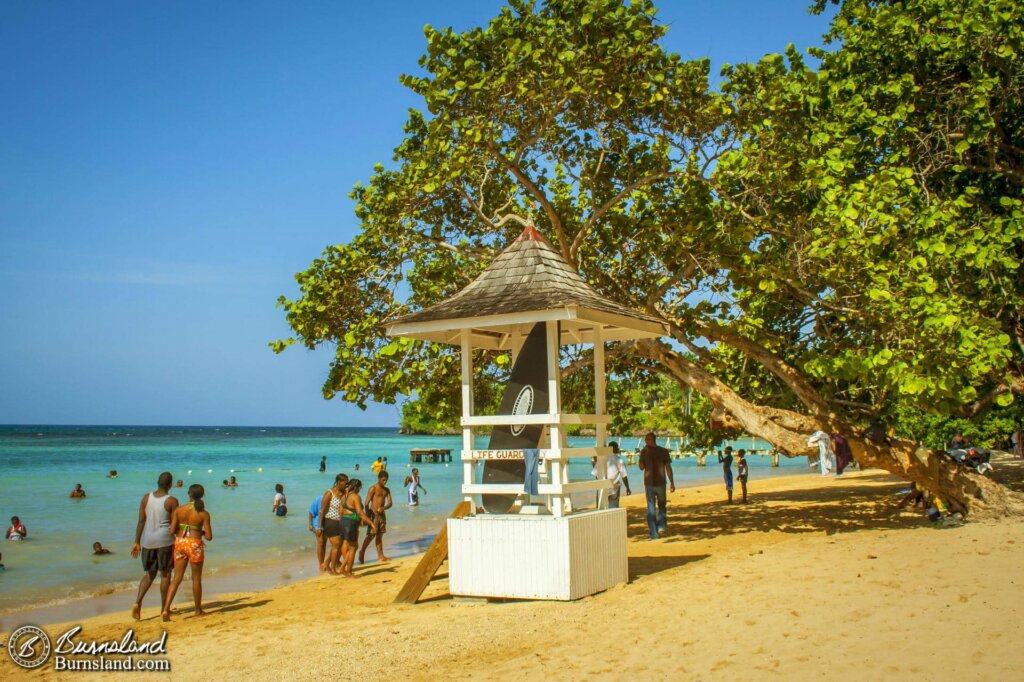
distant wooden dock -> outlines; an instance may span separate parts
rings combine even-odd
[[[452,462],[452,458],[451,449],[433,448],[428,449],[414,449],[410,450],[410,463],[429,463]]]

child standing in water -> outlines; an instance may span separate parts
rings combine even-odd
[[[182,580],[187,565],[192,564],[192,588],[195,607],[195,616],[205,616],[201,606],[202,594],[202,570],[205,557],[204,542],[212,540],[211,518],[205,507],[202,499],[205,493],[203,486],[194,483],[188,490],[190,503],[177,508],[171,518],[171,533],[176,536],[174,547],[174,574],[161,616],[164,622],[170,621],[170,613],[171,605]]]
[[[287,510],[286,499],[284,493],[284,486],[279,483],[275,485],[275,494],[272,511],[275,515],[281,517],[286,516]]]

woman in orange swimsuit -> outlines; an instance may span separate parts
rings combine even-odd
[[[205,493],[203,486],[194,483],[188,490],[190,504],[177,507],[171,518],[171,533],[175,535],[174,554],[174,574],[161,615],[164,621],[170,621],[170,612],[171,606],[188,564],[192,567],[192,588],[195,606],[195,616],[205,616],[201,606],[202,590],[202,571],[205,554],[204,549],[204,540],[212,540],[211,518],[205,507],[202,499]]]

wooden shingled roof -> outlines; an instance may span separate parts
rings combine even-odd
[[[455,344],[461,329],[472,328],[479,341],[489,337],[496,342],[480,344],[486,347],[504,348],[501,338],[512,330],[526,332],[533,323],[549,320],[563,320],[563,343],[587,341],[584,336],[593,338],[593,329],[599,325],[604,339],[648,338],[665,334],[663,322],[617,303],[598,293],[564,260],[559,252],[532,226],[528,226],[514,241],[499,254],[475,280],[450,298],[420,311],[387,322],[389,333]]]

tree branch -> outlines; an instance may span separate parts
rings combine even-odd
[[[575,268],[575,261],[570,258],[569,243],[560,218],[555,208],[547,196],[518,165],[509,160],[492,142],[487,142],[487,148],[492,154],[526,189],[532,197],[538,201],[542,207],[555,232],[562,256]]]
[[[569,250],[569,261],[575,267],[577,253],[584,240],[595,225],[609,210],[638,188],[661,179],[672,177],[672,172],[663,172],[643,177],[627,185],[611,199],[594,211],[581,228],[574,239]]]

